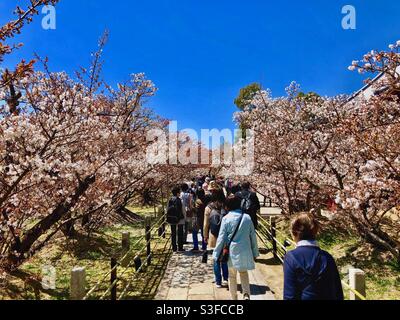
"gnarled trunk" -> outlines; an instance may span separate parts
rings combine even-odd
[[[395,258],[400,263],[400,247],[399,243],[388,234],[381,230],[375,227],[369,225],[367,222],[360,219],[356,216],[354,214],[350,214],[351,220],[352,220],[360,235],[360,236],[368,242],[377,247],[387,250],[392,253]]]
[[[45,234],[57,223],[62,220],[65,216],[78,202],[81,197],[95,181],[95,176],[90,176],[79,183],[70,201],[65,201],[57,206],[53,211],[53,212],[44,218],[29,230],[25,234],[22,239],[18,237],[14,240],[10,247],[9,252],[3,267],[9,270],[12,270],[19,266],[27,257],[34,244],[38,241],[41,236]]]

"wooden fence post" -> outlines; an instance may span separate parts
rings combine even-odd
[[[166,239],[166,233],[167,219],[166,215],[165,215],[163,221],[162,226],[163,234],[163,238]],[[163,214],[165,214],[165,208],[164,210],[163,208]]]
[[[130,261],[128,253],[130,249],[130,232],[123,232],[122,235],[122,244],[121,242],[122,248],[122,254],[121,252],[122,257],[124,257],[121,262],[121,266],[125,268],[129,266]]]
[[[111,281],[111,286],[113,286],[111,290],[111,300],[115,301],[116,299],[117,301],[117,283],[114,284],[114,283],[117,279],[117,260],[114,256],[112,259],[111,257],[111,267],[112,273],[111,271],[111,276],[110,283]]]
[[[162,216],[164,213],[164,208],[163,206],[159,206],[158,205],[157,210],[158,217],[162,217]]]
[[[130,247],[130,234],[131,236],[130,232],[123,232],[122,235],[122,250],[127,251],[129,251]]]
[[[359,269],[356,269],[353,268],[349,269],[349,284],[352,289],[358,291],[362,296],[366,297],[366,285],[365,272]],[[356,294],[351,291],[350,292],[350,300],[362,300]]]
[[[147,246],[146,251],[146,255],[148,263],[146,264],[151,265],[151,234],[150,229],[151,231],[150,221],[148,218],[146,221],[146,229],[145,227],[146,233],[146,240]]]
[[[272,241],[273,249],[273,253],[275,258],[278,258],[277,251],[277,241],[275,240],[276,238],[276,221],[271,216],[270,220],[271,228]]]
[[[164,222],[163,220],[158,230],[158,235],[160,238],[162,235],[164,239],[165,238],[164,233],[165,229],[164,226]],[[158,218],[161,218],[164,214],[164,210],[163,206],[158,206]]]
[[[165,206],[165,202],[163,188],[161,188],[161,203],[163,209]]]
[[[82,300],[86,294],[85,290],[86,284],[86,275],[85,268],[84,268],[77,267],[72,269],[71,273],[70,286],[70,299],[73,300]]]
[[[165,219],[162,226],[163,232],[163,238],[166,239],[166,224],[167,226]]]

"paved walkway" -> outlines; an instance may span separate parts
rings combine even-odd
[[[212,261],[212,257],[210,254],[207,265],[202,263],[202,254],[193,254],[189,252],[183,253],[176,253],[172,256],[167,268],[166,273],[160,285],[155,300],[231,300],[230,294],[228,288],[219,289],[215,287]],[[251,300],[275,300],[274,296],[266,284],[263,276],[260,270],[250,271],[251,295]],[[185,246],[186,250],[191,250],[192,245]],[[239,293],[239,299],[243,298]],[[237,282],[240,283],[240,278]]]

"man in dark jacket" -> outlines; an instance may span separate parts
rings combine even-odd
[[[312,215],[308,214],[302,214],[295,218],[292,224],[292,233],[297,245],[296,249],[287,253],[284,263],[284,300],[344,300],[340,276],[335,262],[332,256],[328,253],[320,249],[315,239],[319,229],[318,223]]]
[[[246,181],[241,184],[241,186],[242,190],[236,193],[235,196],[239,197],[242,201],[242,210],[251,217],[252,221],[256,230],[258,227],[258,221],[257,214],[261,207],[257,194],[250,189],[250,183]]]
[[[167,214],[167,220],[171,227],[171,240],[172,244],[173,252],[184,252],[184,235],[185,219],[183,213],[183,205],[181,200],[179,197],[181,191],[180,187],[174,187],[172,190],[172,198],[169,200]]]

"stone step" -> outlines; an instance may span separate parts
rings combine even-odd
[[[155,299],[158,300],[215,300],[219,301],[232,300],[228,288],[216,288],[214,281],[214,275],[211,254],[206,265],[202,263],[202,253],[193,254],[189,251],[192,247],[190,244],[184,247],[188,251],[184,253],[177,253],[173,254],[170,260],[164,277],[161,283]],[[256,300],[275,300],[273,295],[264,280],[262,274],[259,270],[249,272],[251,287],[251,299]],[[241,294],[238,299],[242,299]],[[237,282],[240,283],[240,278]]]

